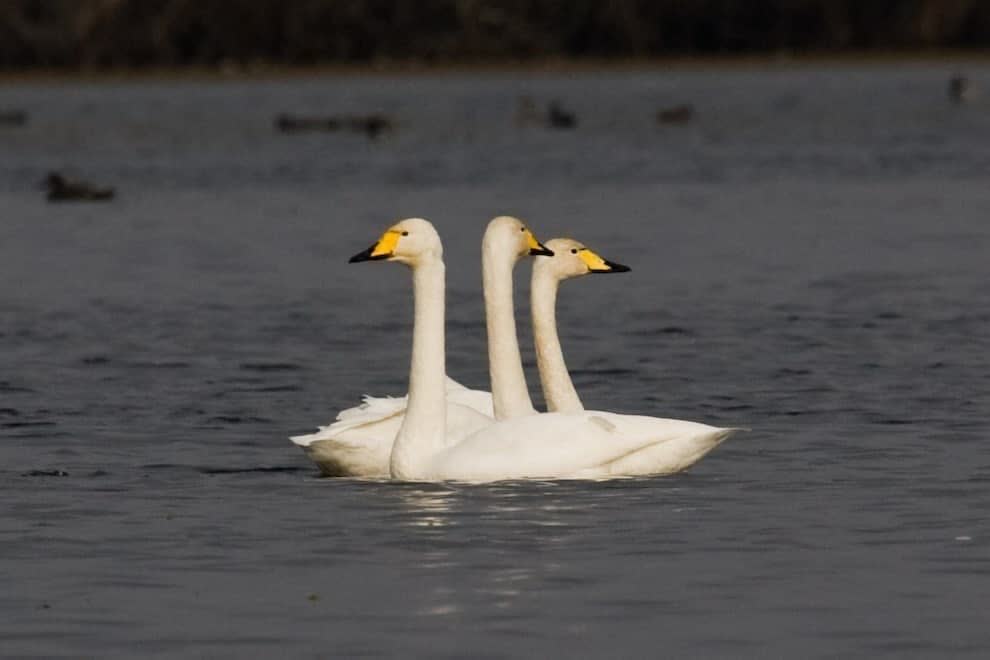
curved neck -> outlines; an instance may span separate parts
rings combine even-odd
[[[445,364],[445,265],[438,256],[413,267],[414,297],[414,320],[408,401],[403,422],[396,437],[391,454],[390,469],[393,478],[413,480],[427,476],[427,466],[434,455],[444,448],[446,419]]]
[[[486,233],[482,248],[483,285],[486,315],[490,379],[495,419],[500,420],[530,414],[535,412],[528,392],[517,338],[514,314],[512,272],[515,260],[492,241]]]
[[[563,355],[558,335],[555,313],[556,300],[559,283],[557,279],[543,269],[534,266],[531,289],[531,311],[536,357],[543,391],[549,412],[577,412],[585,410],[571,380]]]

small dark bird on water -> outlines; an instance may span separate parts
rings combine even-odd
[[[13,127],[18,127],[26,125],[28,121],[28,116],[26,112],[21,110],[0,110],[0,126]]]
[[[375,139],[384,132],[394,130],[393,122],[386,116],[379,114],[371,114],[371,115],[352,117],[348,118],[350,128],[355,131],[365,133],[369,139]]]
[[[557,100],[551,101],[543,111],[531,96],[525,95],[517,98],[515,117],[516,126],[536,125],[548,128],[561,129],[572,129],[576,127],[577,119],[574,113],[563,108],[562,104]]]
[[[948,95],[951,101],[957,103],[961,103],[970,99],[972,92],[972,86],[970,80],[961,74],[957,74],[950,79],[948,89]]]
[[[656,117],[657,122],[663,124],[682,124],[690,122],[695,117],[695,112],[694,107],[690,104],[684,104],[662,109],[657,112]]]
[[[577,123],[577,119],[574,113],[563,108],[559,101],[554,100],[548,105],[547,122],[550,127],[558,129],[572,129],[576,127]]]
[[[365,134],[369,139],[376,139],[384,132],[394,130],[394,122],[387,116],[380,114],[334,116],[324,117],[304,117],[294,116],[283,113],[276,116],[274,123],[276,129],[284,133],[321,132],[331,132],[346,130]]]
[[[54,171],[49,173],[45,179],[44,184],[48,191],[47,198],[49,202],[72,201],[107,201],[115,198],[115,189],[107,187],[100,187],[88,182],[68,179],[60,173]]]

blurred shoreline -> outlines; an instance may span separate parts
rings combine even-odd
[[[199,66],[66,70],[61,68],[16,70],[0,70],[0,83],[88,82],[97,83],[181,80],[200,80],[208,82],[336,77],[424,77],[473,75],[516,75],[529,76],[579,74],[722,70],[784,70],[821,67],[852,68],[865,66],[892,67],[906,64],[928,66],[966,66],[990,64],[990,50],[888,51],[871,51],[822,54],[784,53],[770,55],[682,56],[638,58],[563,58],[555,57],[517,61],[498,59],[475,61],[452,60],[448,62],[439,61],[379,60],[373,62],[325,64],[310,66],[288,66],[259,63],[224,62],[214,67]]]

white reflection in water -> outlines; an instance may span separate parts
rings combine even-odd
[[[469,578],[460,577],[447,582],[451,569],[462,565],[462,559],[455,550],[443,546],[443,540],[459,535],[469,522],[455,519],[461,506],[471,508],[479,504],[474,498],[480,496],[486,500],[470,520],[487,528],[488,532],[505,540],[521,533],[526,534],[534,527],[563,526],[568,523],[560,518],[574,507],[563,505],[557,500],[546,501],[541,498],[520,502],[524,493],[498,488],[491,492],[428,487],[403,489],[398,495],[402,513],[401,524],[410,530],[426,534],[418,537],[439,541],[438,546],[418,550],[417,567],[446,583],[428,591],[414,609],[417,615],[427,617],[443,617],[459,615],[476,608],[502,612],[511,611],[534,586],[544,572],[553,567],[506,566],[497,558],[494,564],[475,567]],[[547,537],[543,541],[553,543],[554,539]]]
[[[553,482],[483,486],[437,485],[403,486],[395,490],[399,526],[406,529],[416,554],[414,570],[426,572],[437,585],[423,594],[413,608],[417,615],[427,617],[459,616],[474,610],[508,613],[525,605],[528,595],[551,575],[560,573],[565,568],[554,562],[541,561],[506,563],[504,553],[521,544],[549,548],[567,544],[584,526],[582,521],[599,503],[570,501],[574,493]],[[464,538],[478,535],[489,539],[490,543],[483,562],[469,566],[462,551]]]
[[[417,489],[415,490],[403,490],[400,494],[400,499],[403,505],[403,509],[407,515],[403,517],[402,522],[405,526],[421,528],[444,528],[451,524],[449,514],[451,510],[452,499],[455,493],[449,490],[433,490]]]
[[[413,531],[426,533],[426,538],[442,538],[453,525],[450,515],[456,492],[451,490],[431,488],[412,488],[400,490],[399,501],[402,514],[399,524]],[[415,615],[427,617],[442,617],[456,615],[464,609],[463,599],[459,597],[458,589],[449,585],[440,585],[431,589],[423,595],[423,601],[415,607]],[[418,551],[417,568],[432,573],[434,580],[443,580],[457,563],[450,550],[442,546]],[[440,531],[440,536],[433,535]]]

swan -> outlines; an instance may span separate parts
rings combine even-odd
[[[546,246],[554,253],[553,257],[536,261],[533,266],[531,285],[531,317],[536,358],[543,392],[548,412],[582,412],[584,408],[572,382],[564,360],[556,324],[556,300],[560,281],[590,274],[629,272],[630,268],[603,258],[578,241],[567,238],[555,238],[546,242]]]
[[[538,260],[534,263],[531,288],[531,312],[535,350],[542,388],[549,412],[578,413],[585,410],[570,377],[563,355],[558,335],[555,314],[556,298],[560,281],[593,273],[628,272],[629,267],[604,259],[574,239],[561,238],[548,240],[545,245],[555,254],[552,258]],[[711,436],[686,434],[677,439],[633,453],[614,463],[611,468],[614,472],[632,476],[639,476],[674,473],[686,469],[699,460],[725,438],[715,441]]]
[[[694,446],[696,452],[706,453],[738,429],[713,427],[698,423],[595,411],[534,413],[515,416],[493,422],[460,439],[448,440],[445,362],[445,272],[442,243],[432,224],[422,218],[409,218],[391,226],[371,248],[352,257],[351,261],[389,260],[406,265],[412,270],[414,299],[413,345],[410,370],[408,404],[390,455],[390,477],[406,481],[459,481],[476,482],[536,478],[584,478],[601,479],[631,475],[619,469],[637,454],[657,455],[669,443]],[[641,461],[632,461],[632,467],[641,467]]]
[[[512,271],[520,258],[525,255],[530,244],[529,231],[521,220],[510,216],[498,216],[489,223],[482,241],[482,268],[489,364],[494,420],[502,420],[536,413],[530,397],[522,364],[515,323]],[[540,251],[529,250],[533,253],[552,258],[555,253],[539,243]]]
[[[324,476],[340,477],[387,478],[389,474],[389,462],[394,439],[401,425],[407,405],[407,396],[395,397],[376,397],[365,395],[359,405],[340,412],[334,423],[320,427],[316,433],[290,437],[291,441],[302,449],[317,465]],[[445,383],[448,406],[448,426],[451,437],[462,437],[493,422],[492,401],[490,393],[468,388],[446,376]]]
[[[490,221],[482,240],[482,263],[491,386],[494,394],[467,388],[449,377],[445,378],[448,438],[462,438],[497,419],[535,413],[527,388],[518,345],[514,315],[512,272],[518,260],[528,255],[549,257],[554,254],[537,240],[532,231],[519,218],[500,216]],[[291,437],[292,442],[301,447],[326,476],[387,477],[393,441],[402,423],[407,405],[407,397],[379,397],[365,396],[359,405],[340,412],[333,424],[322,427],[315,433]],[[390,249],[390,242],[370,247],[352,260],[377,260]],[[395,242],[401,234],[387,235],[388,241]]]

